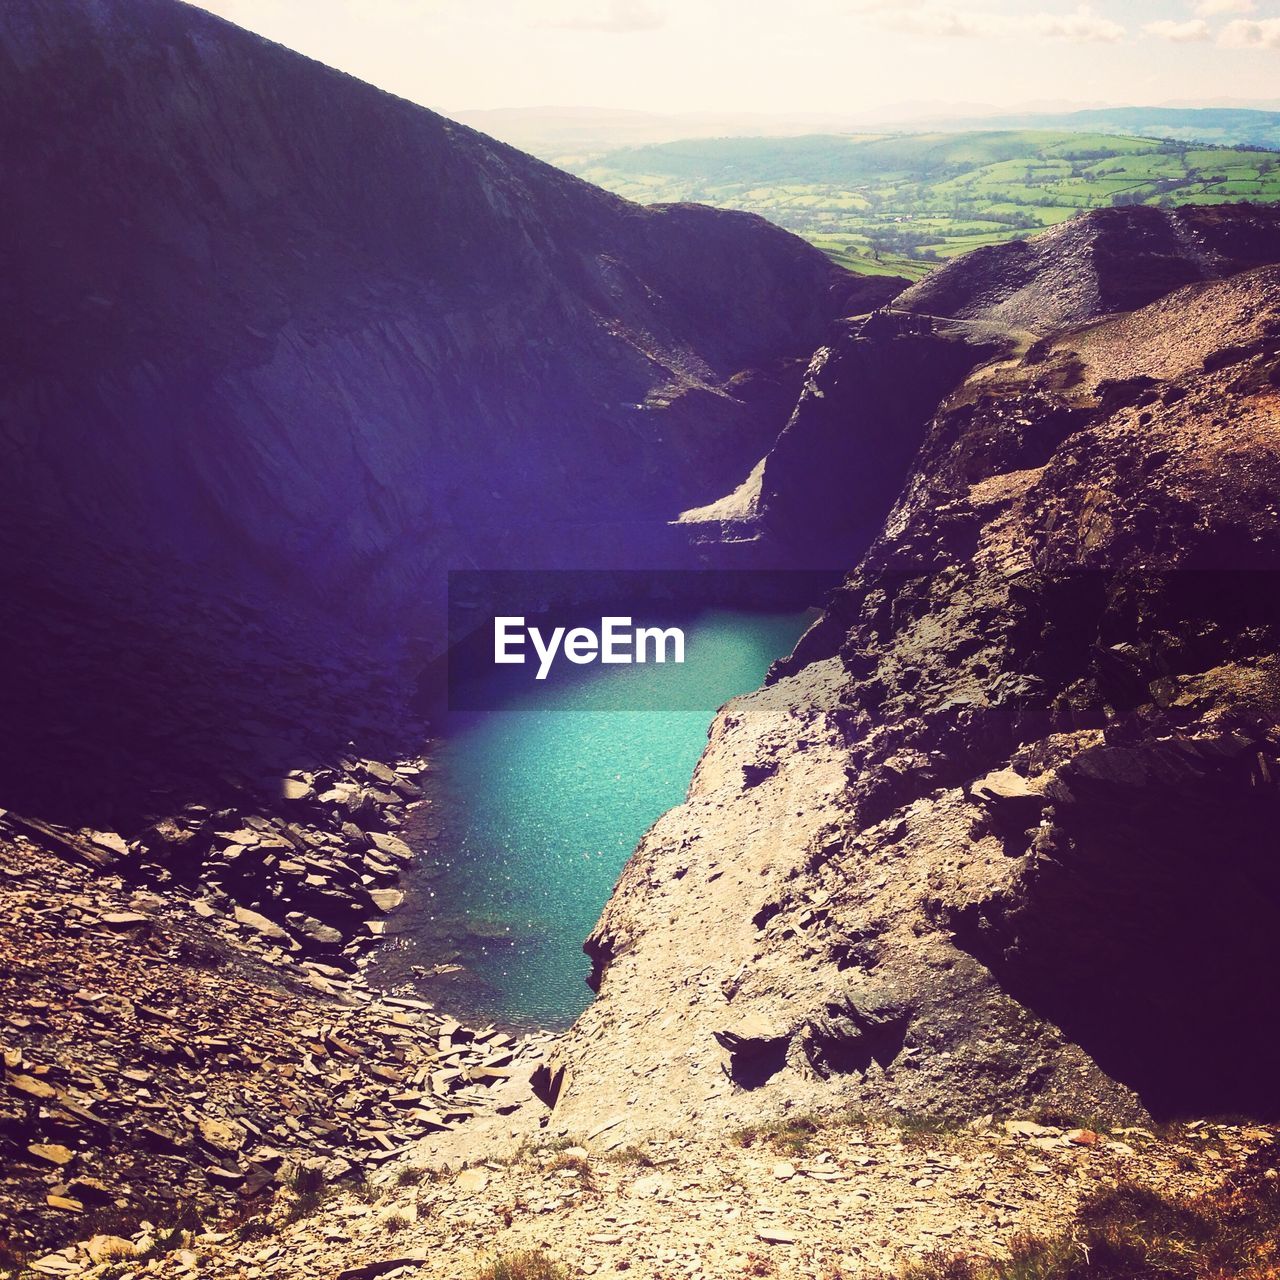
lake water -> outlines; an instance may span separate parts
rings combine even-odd
[[[511,1026],[561,1027],[577,1016],[592,998],[584,979],[590,967],[581,949],[639,837],[665,811],[683,800],[715,710],[732,696],[759,686],[771,662],[789,652],[814,614],[711,610],[684,621],[686,660],[682,666],[577,666],[547,686],[520,685],[496,710],[452,715],[433,761],[430,804],[403,834],[425,852],[423,870],[397,920],[402,933],[388,943],[377,960],[382,982],[411,986],[456,1013]]]

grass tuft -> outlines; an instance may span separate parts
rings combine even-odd
[[[896,1129],[905,1143],[931,1143],[940,1138],[957,1134],[964,1128],[963,1122],[947,1117],[895,1112],[872,1113],[851,1107],[841,1111],[785,1118],[771,1123],[748,1126],[730,1135],[730,1141],[744,1149],[759,1144],[768,1146],[780,1154],[796,1157],[808,1154],[815,1136],[822,1130],[879,1127]]]
[[[0,1239],[0,1276],[6,1276],[15,1275],[24,1269],[25,1254],[4,1239]]]
[[[820,1118],[805,1115],[796,1117],[790,1117],[764,1125],[746,1127],[731,1135],[731,1141],[742,1148],[749,1148],[755,1145],[766,1145],[780,1154],[800,1156],[808,1152],[815,1136],[821,1129],[823,1122]]]
[[[368,1174],[364,1174],[351,1186],[351,1193],[357,1199],[369,1204],[373,1204],[383,1198],[387,1189],[380,1185]]]
[[[310,1168],[299,1166],[294,1170],[287,1183],[288,1189],[293,1193],[294,1199],[288,1212],[288,1220],[293,1221],[312,1215],[318,1210],[325,1196],[327,1186],[323,1171],[319,1168]]]
[[[1012,1242],[1007,1259],[985,1259],[936,1253],[907,1268],[901,1280],[1276,1280],[1280,1275],[1280,1152],[1266,1151],[1254,1157],[1248,1168],[1209,1192],[1196,1195],[1167,1195],[1132,1182],[1097,1191],[1082,1202],[1071,1228],[1055,1236],[1021,1236]]]
[[[544,1172],[548,1174],[568,1170],[578,1174],[577,1184],[582,1190],[593,1191],[597,1189],[592,1170],[588,1159],[580,1155],[563,1152],[554,1156],[544,1167]]]
[[[477,1275],[476,1280],[566,1280],[567,1273],[547,1255],[539,1251],[526,1251],[502,1256]]]
[[[657,1163],[649,1153],[642,1147],[638,1145],[629,1145],[606,1154],[604,1158],[610,1164],[632,1166],[643,1168],[657,1168]]]

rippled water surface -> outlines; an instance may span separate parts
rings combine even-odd
[[[426,873],[400,919],[406,933],[388,948],[391,977],[456,965],[462,968],[428,980],[448,989],[437,993],[455,1011],[512,1025],[563,1026],[591,999],[584,980],[590,966],[581,950],[632,848],[656,818],[683,799],[715,710],[732,696],[759,686],[771,662],[790,651],[812,615],[714,610],[685,621],[685,665],[578,667],[552,685],[514,689],[498,710],[453,715],[434,761],[433,804],[407,835],[426,848]]]

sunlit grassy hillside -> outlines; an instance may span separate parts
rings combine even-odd
[[[1088,209],[1129,203],[1174,204],[1280,200],[1280,151],[1218,147],[1134,137],[1054,131],[987,131],[960,134],[856,135],[695,140],[620,150],[596,157],[561,157],[560,162],[585,178],[641,202],[689,200],[756,212],[806,237],[844,265],[860,271],[922,276],[937,262],[979,246],[1029,234]]]

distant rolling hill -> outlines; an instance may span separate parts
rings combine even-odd
[[[1204,146],[1174,140],[1057,130],[980,130],[957,133],[811,135],[802,137],[698,139],[618,150],[569,166],[581,176],[640,202],[689,200],[759,213],[812,241],[843,265],[866,272],[923,276],[936,264],[972,249],[1026,235],[1090,209],[1135,204],[1163,206],[1280,200],[1280,151]],[[1171,115],[1267,116],[1266,112],[1175,113]]]
[[[892,106],[874,114],[662,113],[578,107],[509,108],[455,112],[454,119],[565,168],[619,148],[660,144],[696,138],[771,137],[878,132],[913,133],[1036,129],[1152,137],[1215,145],[1238,145],[1280,150],[1280,103],[1255,106],[1220,106],[1100,107],[1067,110],[1025,109],[1006,110],[976,106],[935,107],[928,115],[920,115],[921,104],[905,104],[898,114]]]
[[[1064,113],[1020,113],[954,122],[950,128],[1028,129],[1121,134],[1208,144],[1280,149],[1280,112],[1238,108],[1125,107],[1090,109]]]

